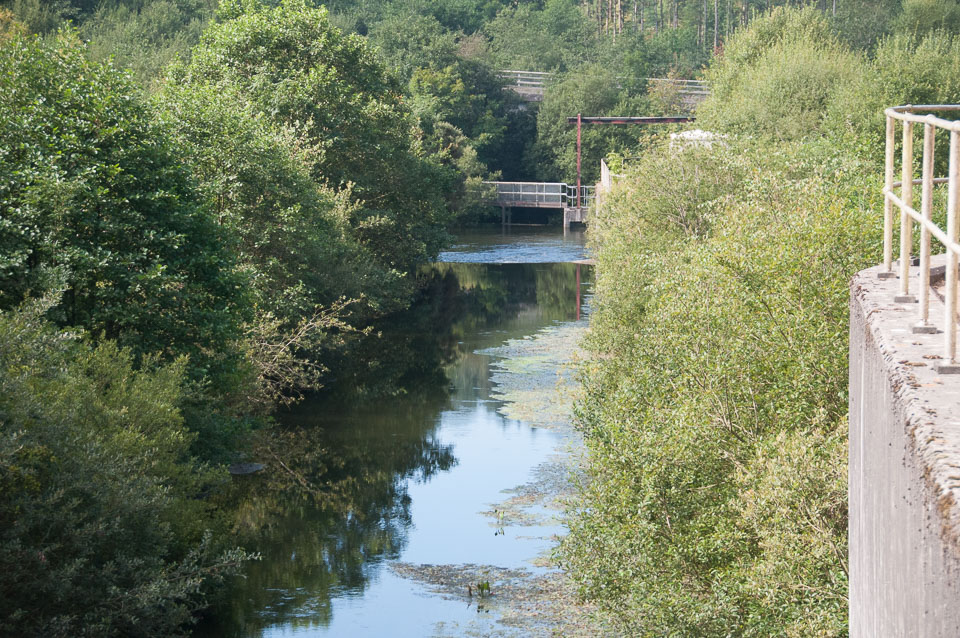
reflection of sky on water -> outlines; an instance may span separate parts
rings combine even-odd
[[[409,487],[414,525],[401,559],[415,564],[490,564],[509,568],[527,566],[527,561],[549,546],[547,540],[536,538],[508,538],[494,535],[491,518],[481,515],[478,511],[504,499],[503,491],[531,480],[531,469],[544,462],[562,440],[552,432],[533,429],[522,423],[508,420],[495,412],[496,403],[491,402],[442,413],[438,439],[452,444],[458,463],[452,469],[428,482]],[[556,528],[510,527],[510,536],[547,536],[560,530]]]
[[[550,535],[563,531],[558,527],[508,525],[506,536],[494,535],[493,518],[480,514],[510,496],[502,492],[534,480],[534,470],[554,453],[561,441],[557,434],[502,417],[490,395],[491,356],[476,352],[575,317],[581,292],[573,263],[540,263],[539,256],[561,261],[583,257],[582,235],[564,238],[557,228],[515,231],[509,238],[485,230],[462,238],[475,252],[460,252],[461,263],[435,264],[435,276],[456,278],[457,298],[443,301],[461,309],[453,325],[436,325],[434,337],[454,354],[444,357],[448,393],[428,400],[412,395],[370,401],[344,409],[323,403],[305,404],[284,421],[290,426],[276,442],[276,449],[296,473],[316,482],[345,487],[344,505],[321,503],[303,493],[289,476],[260,477],[244,506],[255,545],[247,548],[264,554],[263,562],[253,565],[228,606],[200,633],[215,637],[362,636],[420,637],[433,635],[438,622],[462,627],[484,635],[495,618],[477,613],[476,607],[431,594],[419,584],[396,576],[388,567],[393,559],[415,564],[483,564],[536,571],[528,562],[550,546]],[[409,357],[424,358],[425,352],[409,352]]]
[[[532,480],[531,470],[548,459],[560,442],[558,435],[506,419],[496,412],[496,402],[475,400],[456,403],[455,408],[441,412],[434,436],[438,445],[451,445],[457,462],[451,469],[422,481],[410,480],[406,486],[412,524],[406,529],[406,544],[401,550],[399,560],[415,564],[488,564],[503,567],[525,567],[538,572],[527,562],[550,546],[550,535],[563,531],[558,527],[508,526],[506,536],[493,535],[492,519],[479,513],[507,497],[502,491]],[[465,600],[449,601],[425,591],[421,585],[397,576],[383,564],[362,588],[341,590],[331,597],[327,625],[309,623],[310,609],[301,610],[306,618],[287,618],[275,625],[269,622],[260,636],[331,636],[344,637],[363,636],[420,637],[433,635],[436,622],[455,623],[465,626],[478,620],[477,610]],[[475,388],[474,395],[487,392]]]
[[[582,230],[576,230],[563,234],[558,227],[515,227],[504,228],[467,230],[457,234],[454,246],[439,255],[438,262],[470,263],[560,263],[584,259],[588,256],[584,243],[584,234]]]

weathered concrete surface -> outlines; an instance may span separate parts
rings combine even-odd
[[[960,375],[938,375],[934,368],[942,353],[943,334],[913,334],[910,327],[918,321],[918,304],[894,303],[898,279],[880,280],[878,267],[860,272],[852,281],[850,335],[849,563],[850,569],[850,637],[855,638],[920,637],[960,637],[960,415]],[[942,330],[944,324],[943,303],[931,294],[930,320]],[[916,292],[916,281],[911,281],[911,291]]]

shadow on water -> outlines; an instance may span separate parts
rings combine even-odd
[[[262,554],[262,560],[251,565],[196,632],[205,636],[263,636],[280,627],[322,636],[334,615],[333,600],[363,598],[372,583],[385,578],[384,562],[401,558],[413,538],[434,514],[413,514],[410,491],[450,473],[462,460],[456,446],[467,438],[456,433],[468,415],[480,409],[485,419],[502,421],[490,399],[490,358],[475,351],[533,333],[551,323],[576,319],[579,306],[579,281],[588,278],[589,269],[572,264],[507,264],[439,263],[421,271],[421,296],[408,312],[394,317],[381,327],[382,336],[364,343],[351,362],[345,362],[331,391],[302,404],[259,438],[255,459],[267,465],[264,473],[235,479],[225,500],[233,504],[233,523],[242,546]]]

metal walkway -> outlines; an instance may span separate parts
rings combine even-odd
[[[565,183],[535,182],[516,182],[488,181],[482,183],[480,195],[481,201],[501,208],[502,222],[506,224],[510,223],[510,208],[545,208],[562,210],[564,214],[564,229],[572,222],[585,222],[587,211],[594,198],[594,186],[581,186],[578,193],[578,186]]]
[[[574,207],[588,207],[593,198],[594,186],[581,186],[579,199],[577,195],[577,186],[565,183],[488,181],[482,183],[481,200],[489,204],[503,207],[548,208],[560,209]]]

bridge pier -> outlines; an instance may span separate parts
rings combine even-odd
[[[512,209],[513,208],[501,205],[501,222],[503,226],[507,226],[511,225],[512,221]]]
[[[564,207],[563,228],[565,233],[569,230],[570,226],[573,222],[584,223],[586,222],[587,207],[579,207]]]

